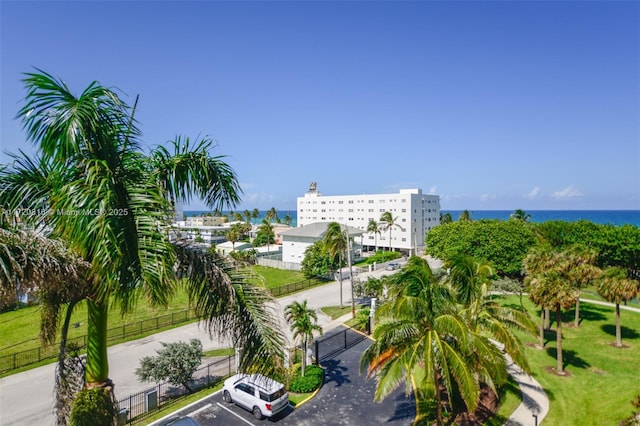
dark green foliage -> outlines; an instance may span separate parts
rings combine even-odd
[[[522,267],[522,262],[529,249],[535,242],[532,225],[522,221],[514,220],[503,221],[495,220],[482,220],[478,221],[464,221],[454,222],[438,226],[431,230],[426,236],[427,253],[436,258],[443,259],[451,258],[458,254],[462,254],[491,263],[496,269],[496,274],[514,277],[520,275]]]
[[[573,222],[549,221],[535,225],[534,230],[536,236],[541,243],[547,244],[559,251],[577,244],[595,249],[598,253],[596,262],[599,267],[617,266],[624,267],[631,271],[640,271],[640,228],[632,225],[617,226],[597,224],[584,220]]]
[[[383,263],[388,261],[397,259],[403,256],[402,253],[395,251],[378,251],[371,256],[367,257],[366,264]]]
[[[324,245],[323,241],[318,241],[306,248],[304,258],[301,264],[302,271],[305,277],[305,278],[322,277],[326,276],[333,270],[338,268],[334,261],[335,259],[328,253],[324,249]]]
[[[320,366],[312,365],[306,368],[304,377],[300,375],[301,371],[299,368],[295,376],[291,381],[289,388],[290,392],[303,393],[311,392],[319,388],[323,382],[324,376],[324,371]]]
[[[200,364],[203,353],[202,350],[202,345],[199,339],[191,339],[190,343],[181,342],[173,343],[161,343],[164,348],[157,350],[158,355],[154,357],[144,357],[140,362],[140,366],[135,372],[139,379],[144,382],[153,381],[157,383],[167,379],[172,385],[181,385],[190,390],[187,383],[192,380],[193,374]]]
[[[113,426],[115,421],[116,413],[116,409],[113,403],[109,392],[103,388],[99,387],[97,388],[81,390],[77,395],[72,404],[72,408],[69,420],[70,426]]]

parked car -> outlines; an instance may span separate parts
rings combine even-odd
[[[288,407],[289,403],[288,394],[283,384],[260,374],[237,374],[224,381],[223,390],[223,400],[229,403],[233,402],[242,407],[252,412],[255,418],[259,420],[265,417],[271,417]]]
[[[393,262],[386,265],[385,270],[390,271],[392,271],[400,268],[400,267],[399,263]]]

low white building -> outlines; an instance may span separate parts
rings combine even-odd
[[[337,222],[364,231],[361,244],[367,248],[374,249],[390,248],[411,254],[422,253],[425,248],[425,237],[427,232],[440,223],[440,200],[438,195],[431,195],[423,194],[421,189],[401,189],[398,193],[324,196],[320,194],[314,181],[310,186],[309,190],[304,196],[297,198],[297,226],[304,226],[319,222]],[[366,232],[370,221],[375,221],[379,228],[384,229],[384,224],[379,221],[384,212],[390,212],[394,220],[394,225],[390,227],[391,234],[388,229],[378,233],[372,233]]]
[[[305,250],[310,246],[316,242],[323,239],[330,222],[317,222],[305,226],[301,226],[282,232],[282,261],[301,264],[304,258]],[[351,241],[352,259],[354,258],[353,253],[357,249],[354,245],[354,241],[358,241],[364,232],[360,229],[349,226],[343,229],[347,231]]]

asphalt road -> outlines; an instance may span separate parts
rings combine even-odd
[[[256,420],[250,412],[235,405],[223,402],[220,391],[172,418],[155,424],[165,426],[181,417],[188,416],[194,419],[202,426],[227,425],[231,426],[262,425],[276,423],[280,425],[298,426],[337,425],[378,425],[383,424],[392,426],[411,425],[415,415],[415,402],[404,395],[404,385],[402,385],[380,403],[373,402],[375,390],[375,380],[366,378],[365,374],[359,374],[359,360],[364,350],[372,343],[367,338],[351,348],[321,363],[325,370],[325,382],[315,397],[295,410],[288,409],[271,419]]]
[[[54,397],[53,393],[55,368],[53,364],[47,365],[0,379],[0,426],[37,426],[56,425],[53,410]],[[134,372],[139,365],[139,360],[146,356],[155,356],[157,349],[161,348],[161,342],[187,341],[193,338],[200,338],[204,350],[229,347],[229,343],[208,335],[204,329],[196,324],[190,324],[137,340],[113,346],[108,349],[110,376],[114,383],[116,397],[120,399],[150,388],[153,384],[139,382]],[[308,300],[309,307],[316,309],[326,306],[338,306],[340,299],[340,286],[338,282],[327,284],[277,299],[273,307],[276,317],[280,322],[279,327],[284,330],[290,342],[293,341],[289,327],[285,324],[284,313],[285,306],[295,301]],[[331,319],[318,310],[318,322],[326,331],[335,326]],[[350,281],[346,279],[343,283],[343,300],[346,305],[350,304]],[[393,273],[388,271],[380,270],[363,274],[358,278],[365,279],[369,276],[377,277]]]

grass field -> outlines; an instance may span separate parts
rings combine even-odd
[[[37,305],[14,311],[0,313],[0,355],[4,355],[35,348],[40,346],[38,339],[40,328],[40,309]],[[126,325],[133,324],[160,316],[183,311],[189,309],[190,305],[186,291],[180,290],[166,308],[154,308],[140,300],[133,312],[122,318],[118,307],[111,307],[109,314],[109,328],[116,328]],[[274,268],[255,266],[253,271],[262,276],[264,285],[268,288],[305,280],[301,272],[281,270]],[[86,335],[87,329],[86,319],[87,315],[86,304],[82,302],[75,307],[71,323],[76,325],[69,328],[69,338]],[[61,321],[65,312],[61,311]],[[158,331],[154,330],[146,334],[151,334]],[[135,338],[144,337],[140,335]]]
[[[541,383],[550,400],[550,411],[543,423],[551,425],[591,425],[595,426],[612,425],[619,425],[621,421],[630,416],[633,408],[630,403],[640,392],[640,313],[622,311],[623,344],[628,346],[622,349],[614,347],[610,344],[615,341],[615,317],[613,308],[586,303],[581,303],[581,323],[579,328],[571,327],[574,315],[574,310],[569,310],[563,314],[563,353],[565,366],[568,376],[559,376],[548,370],[556,365],[556,326],[552,322],[552,330],[545,335],[545,349],[538,349],[528,346],[527,353],[534,377]],[[536,317],[539,313],[525,297],[525,305]],[[517,297],[504,298],[505,303],[519,305]],[[523,342],[535,343],[535,337],[523,336]]]

